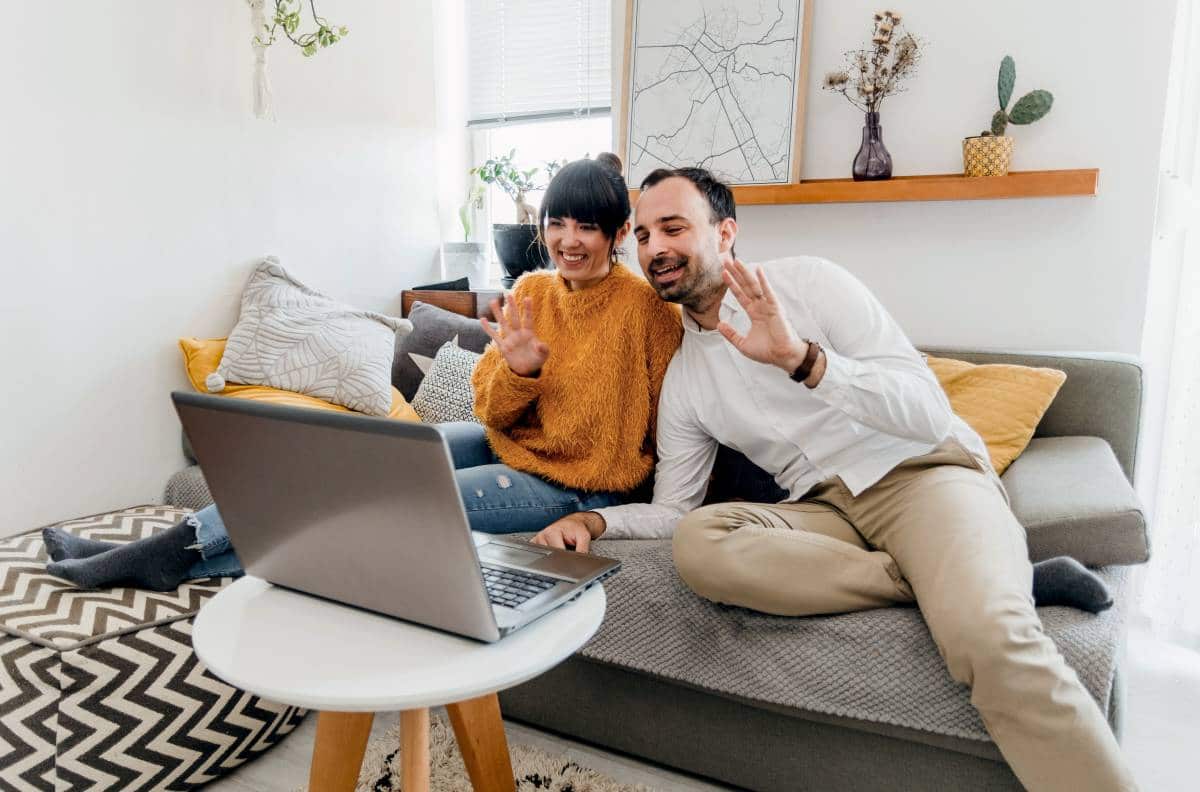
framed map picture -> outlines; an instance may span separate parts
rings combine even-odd
[[[636,187],[645,175],[659,167],[702,166],[730,185],[783,184],[799,181],[812,0],[628,0],[619,148],[627,166],[629,186]]]

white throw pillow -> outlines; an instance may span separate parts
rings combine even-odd
[[[397,332],[411,332],[410,321],[352,308],[311,289],[290,276],[273,256],[258,263],[243,291],[240,317],[229,337],[218,369],[205,383],[210,393],[222,390],[227,382],[275,387],[322,399],[366,414],[384,416],[391,410],[391,366]]]
[[[448,341],[439,348],[430,367],[412,400],[411,405],[424,423],[436,423],[462,421],[480,422],[473,411],[474,394],[471,379],[474,367],[481,358],[480,354],[460,348],[454,341]]]

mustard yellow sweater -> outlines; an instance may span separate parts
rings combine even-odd
[[[681,340],[682,329],[679,309],[660,300],[649,284],[622,265],[615,265],[604,281],[589,288],[573,292],[555,271],[524,274],[516,283],[510,299],[532,298],[536,334],[551,350],[537,377],[520,377],[511,371],[494,343],[489,345],[474,371],[475,411],[485,426],[492,448],[505,464],[570,487],[592,491],[626,492],[638,486],[653,469],[655,421],[661,384],[669,362]]]

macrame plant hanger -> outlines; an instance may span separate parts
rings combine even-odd
[[[267,70],[267,44],[261,39],[269,30],[266,24],[265,8],[266,0],[247,0],[251,10],[252,29],[256,32],[251,42],[254,56],[253,90],[254,114],[257,119],[274,119],[271,103],[271,90]]]

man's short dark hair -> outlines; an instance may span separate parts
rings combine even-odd
[[[694,184],[710,205],[711,222],[716,224],[727,218],[736,219],[736,205],[731,189],[707,170],[699,167],[684,167],[675,169],[659,168],[650,173],[641,181],[640,189],[645,190],[668,178],[678,177],[686,179]]]

